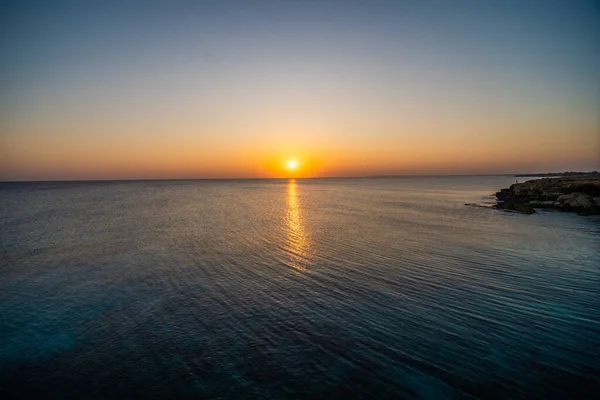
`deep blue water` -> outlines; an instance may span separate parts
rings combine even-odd
[[[0,398],[163,398],[184,397],[213,399],[388,398],[592,398],[600,389],[600,218],[545,211],[529,216],[463,205],[490,200],[490,194],[514,181],[513,177],[445,177],[441,178],[119,182],[0,184]]]

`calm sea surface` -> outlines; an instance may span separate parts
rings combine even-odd
[[[545,211],[529,216],[463,205],[467,202],[485,202],[493,192],[514,182],[514,177],[472,177],[296,180],[190,181],[0,184],[0,398],[157,398],[190,397],[213,399],[386,398],[583,398],[600,392],[600,218]]]

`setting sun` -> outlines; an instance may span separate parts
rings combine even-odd
[[[287,165],[288,169],[293,170],[297,168],[298,166],[298,165],[297,161],[293,160],[291,160],[287,162]]]

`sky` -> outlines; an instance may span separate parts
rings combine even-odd
[[[390,174],[496,174],[600,169],[600,1],[507,0],[399,1],[362,0],[216,1],[0,1],[0,181],[104,179],[225,178],[300,176],[360,176]],[[295,170],[286,167],[295,160]]]

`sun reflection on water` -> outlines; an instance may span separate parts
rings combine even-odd
[[[287,213],[286,217],[288,250],[292,257],[292,267],[298,271],[307,272],[305,265],[309,249],[309,242],[304,227],[302,216],[302,212],[299,199],[297,185],[295,179],[290,179],[288,183],[287,194]]]

